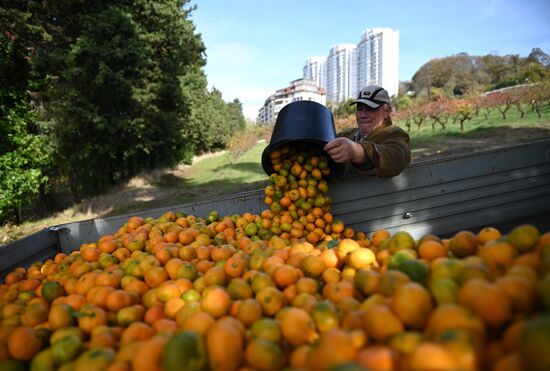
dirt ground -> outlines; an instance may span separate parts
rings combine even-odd
[[[469,153],[493,149],[547,139],[550,139],[550,123],[525,128],[511,127],[499,127],[491,128],[475,134],[475,136],[461,137],[452,138],[446,137],[443,142],[437,142],[425,143],[412,140],[412,155],[413,161],[419,161],[436,158]]]

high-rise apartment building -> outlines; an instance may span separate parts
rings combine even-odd
[[[370,84],[375,84],[383,86],[391,96],[398,94],[399,81],[398,77],[399,53],[399,31],[388,28],[372,28],[364,31],[358,44],[339,44],[332,47],[325,62],[322,57],[316,57],[308,58],[303,69],[304,78],[312,79],[318,82],[319,86],[327,88],[327,101],[340,102],[356,96],[361,88]]]
[[[337,44],[330,49],[327,61],[327,100],[337,102],[343,101],[353,94],[352,87],[355,76],[353,65],[353,61],[355,54],[356,44]]]
[[[327,57],[323,56],[317,56],[306,59],[306,63],[303,69],[303,78],[315,81],[319,87],[327,88],[327,84],[326,80],[327,76],[326,67],[327,69]]]
[[[393,30],[389,28],[372,28],[364,31],[357,47],[356,59],[357,83],[357,87],[353,95],[354,97],[362,87],[371,84],[382,85],[388,92],[392,96],[398,93],[399,80],[398,76],[399,56],[399,31]]]

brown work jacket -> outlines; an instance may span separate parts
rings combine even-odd
[[[360,139],[359,129],[355,128],[349,129],[339,134],[340,137],[346,137],[357,142],[362,145],[365,151],[365,159],[364,163],[359,165],[351,163],[346,164],[340,170],[341,175],[363,174],[378,177],[390,177],[398,175],[407,167],[411,160],[410,143],[410,137],[404,130],[399,127],[392,124],[391,121],[385,121],[382,125],[367,135],[365,139]]]

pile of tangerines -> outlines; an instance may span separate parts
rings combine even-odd
[[[170,211],[157,219],[130,218],[115,234],[103,236],[68,255],[61,253],[51,259],[9,272],[0,288],[0,370],[277,370],[281,369],[314,370],[549,370],[550,362],[550,232],[543,234],[533,225],[520,225],[505,236],[490,226],[476,233],[461,231],[448,239],[429,234],[416,241],[406,230],[392,234],[380,229],[368,236],[332,219],[326,178],[330,173],[327,159],[317,147],[281,147],[270,154],[274,171],[265,190],[267,209],[258,214],[223,216],[214,211],[204,218]]]

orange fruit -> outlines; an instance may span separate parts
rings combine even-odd
[[[339,241],[337,248],[336,246],[336,253],[338,257],[341,261],[346,262],[349,255],[350,254],[354,251],[362,247],[357,243],[358,242],[349,238],[345,238]]]
[[[359,247],[353,251],[348,255],[348,263],[352,268],[357,269],[367,268],[371,266],[375,261],[376,257],[372,250],[368,248],[363,247]]]
[[[120,344],[123,345],[132,342],[139,341],[143,341],[148,339],[152,337],[155,333],[152,327],[141,321],[137,321],[132,323],[126,328],[124,330],[121,335],[120,340]]]
[[[63,364],[68,362],[72,360],[78,356],[83,349],[83,343],[81,338],[76,335],[67,335],[61,339],[51,346],[51,350],[54,361],[58,364]]]
[[[515,350],[519,346],[520,337],[524,330],[525,326],[527,322],[525,319],[521,319],[516,320],[509,325],[504,331],[502,335],[501,340],[502,347],[505,351],[510,352]]]
[[[456,281],[448,277],[444,277],[431,280],[429,284],[429,288],[431,293],[435,300],[438,305],[449,303],[456,303],[458,300],[458,289],[459,287]]]
[[[384,295],[389,296],[393,295],[398,288],[404,284],[409,282],[412,280],[406,274],[400,271],[396,270],[388,270],[380,274],[378,285],[378,292]]]
[[[250,338],[260,338],[268,340],[273,342],[277,344],[281,344],[282,338],[282,334],[280,326],[280,321],[268,317],[264,317],[259,319],[254,323],[250,329]]]
[[[493,227],[485,227],[479,231],[476,237],[479,245],[483,245],[488,242],[491,241],[495,241],[500,239],[501,238],[501,234],[499,230]]]
[[[276,288],[272,286],[267,286],[257,293],[256,298],[262,308],[263,313],[267,316],[273,316],[284,306],[286,301],[284,295],[281,291]]]
[[[50,327],[53,331],[74,325],[76,321],[71,315],[72,308],[69,304],[61,303],[63,304],[53,305],[50,309],[48,316],[48,322]]]
[[[7,341],[7,347],[10,354],[14,359],[21,361],[29,361],[39,352],[42,346],[42,341],[37,331],[31,327],[21,326],[12,331],[9,335]]]
[[[500,287],[483,279],[478,278],[474,278],[469,280],[460,288],[458,297],[459,302],[467,306],[476,312],[489,327],[498,328],[509,320],[512,315],[512,308],[510,300],[505,291]]]
[[[433,306],[430,294],[423,286],[415,282],[409,282],[399,287],[392,297],[391,308],[397,315],[406,327],[421,330],[425,325],[431,312]]]
[[[201,301],[201,306],[202,310],[211,315],[215,318],[219,318],[229,313],[229,311],[231,304],[231,300],[229,295],[225,289],[220,287],[214,287],[207,292]]]
[[[164,268],[159,266],[153,266],[145,271],[144,276],[145,281],[149,287],[157,287],[169,278],[168,274]]]
[[[379,342],[385,341],[393,336],[403,332],[404,328],[402,321],[385,305],[376,304],[364,311],[362,318],[364,327],[368,335],[375,340]]]
[[[368,370],[393,370],[397,369],[398,356],[395,351],[390,348],[386,346],[380,345],[374,345],[372,346],[366,347],[360,350],[357,355],[357,363]]]
[[[245,348],[244,333],[244,329],[239,321],[231,317],[225,317],[216,321],[208,330],[206,334],[206,345],[209,368],[213,370],[236,370],[242,365],[245,358],[244,350]]]
[[[312,349],[309,358],[309,369],[316,370],[330,370],[342,364],[353,362],[357,355],[357,350],[353,345],[353,341],[350,335],[345,331],[341,329],[332,329],[322,334],[318,346]]]
[[[233,256],[226,260],[226,262],[224,266],[224,270],[226,275],[231,278],[241,277],[244,272],[246,264],[242,257],[237,255],[233,255]]]
[[[109,348],[100,348],[96,348],[90,349],[80,354],[78,358],[74,361],[73,365],[73,369],[77,371],[84,370],[102,370],[107,368],[109,364],[111,364],[115,358],[116,353],[113,349]]]
[[[516,313],[530,313],[535,304],[535,288],[529,281],[527,278],[520,276],[507,275],[497,278],[494,283],[504,291],[508,297],[511,303],[513,312]]]
[[[283,350],[275,343],[269,340],[260,338],[256,338],[248,342],[245,351],[245,358],[247,366],[249,366],[255,369],[269,371],[274,371],[282,369],[284,367],[286,359]]]
[[[514,246],[520,252],[526,252],[532,250],[537,244],[541,236],[540,232],[536,226],[528,224],[524,224],[526,225],[521,225],[514,228],[512,230],[506,237],[506,241]]]
[[[315,323],[316,328],[319,333],[323,333],[331,329],[340,327],[340,319],[336,308],[332,302],[326,300],[315,302],[310,311],[311,314]]]
[[[503,275],[513,264],[517,254],[517,252],[513,246],[506,242],[489,242],[479,248],[477,253],[482,259],[492,273],[497,276]]]
[[[371,237],[372,242],[374,246],[380,246],[382,242],[383,241],[390,238],[391,237],[390,232],[384,229],[379,229],[374,232]]]
[[[419,345],[407,358],[407,367],[412,370],[421,370],[430,371],[449,370],[458,369],[458,365],[457,362],[451,353],[442,345],[432,342],[426,342]]]
[[[280,288],[284,288],[290,285],[295,283],[299,277],[299,273],[298,273],[297,269],[290,265],[286,264],[283,264],[276,267],[273,273],[273,278],[276,284]]]
[[[495,371],[518,370],[522,370],[524,369],[520,355],[516,351],[511,353],[505,354],[500,357],[494,361],[493,370]]]
[[[361,269],[356,272],[354,279],[354,285],[355,289],[361,293],[366,296],[372,295],[378,291],[378,288],[380,273],[374,270],[370,269]]]
[[[410,354],[421,343],[427,339],[422,332],[414,331],[406,331],[391,338],[387,345],[394,351],[398,352],[399,354],[406,355]]]
[[[42,323],[46,322],[48,319],[48,309],[45,303],[39,302],[30,302],[25,308],[20,318],[22,326],[26,326],[33,327]]]
[[[182,331],[177,333],[169,339],[163,350],[162,359],[162,363],[163,369],[167,371],[182,370],[201,370],[206,368],[207,364],[207,360],[206,349],[203,336],[191,331]]]
[[[335,303],[337,303],[341,300],[345,298],[349,298],[354,296],[355,292],[354,286],[352,281],[347,280],[343,280],[338,282],[328,283],[323,289],[323,297],[328,299]]]
[[[326,267],[324,260],[320,256],[306,255],[301,261],[300,266],[305,275],[311,277],[318,277],[322,274]]]
[[[550,344],[550,315],[547,313],[528,320],[520,336],[518,351],[523,366],[527,370],[546,370],[550,369],[550,352],[548,352]]]
[[[42,286],[41,291],[42,297],[49,302],[51,302],[55,299],[61,296],[65,295],[65,291],[63,287],[59,282],[55,281],[48,281]]]
[[[171,319],[175,318],[177,313],[181,308],[185,306],[185,302],[182,298],[178,297],[175,297],[170,299],[164,303],[164,311],[167,317]]]
[[[132,359],[131,366],[132,364],[132,370],[139,371],[163,371],[163,357],[165,348],[170,338],[169,336],[163,333],[160,333],[144,341]]]
[[[236,318],[243,323],[244,326],[248,328],[254,324],[258,320],[262,317],[262,308],[257,300],[252,298],[249,298],[242,301],[238,308]]]
[[[434,338],[450,329],[462,329],[467,331],[476,337],[479,341],[484,342],[486,337],[486,330],[483,322],[479,316],[467,307],[457,304],[451,303],[437,306],[431,313],[427,324],[425,328],[425,332],[430,338]]]
[[[89,333],[96,327],[102,325],[106,324],[108,319],[107,314],[105,310],[99,307],[97,307],[91,304],[85,304],[81,309],[82,316],[78,317],[78,325],[84,332]]]
[[[297,293],[304,293],[304,292],[313,294],[317,293],[320,287],[318,281],[312,278],[308,277],[302,277],[297,280],[296,285],[296,289]]]
[[[415,243],[414,239],[408,232],[404,231],[399,231],[392,236],[389,241],[388,246],[391,252],[395,253],[401,250],[410,249],[414,249]]]
[[[201,311],[194,313],[190,314],[187,318],[184,319],[180,327],[184,330],[192,331],[197,333],[203,336],[205,336],[208,330],[216,321],[212,316],[205,312]]]
[[[203,277],[205,282],[206,286],[218,285],[219,286],[225,286],[227,282],[227,277],[223,266],[213,266],[205,272]]]
[[[447,251],[443,244],[437,241],[431,240],[421,242],[418,248],[419,256],[423,259],[429,262],[437,258],[442,257],[447,257]]]
[[[320,257],[324,263],[327,268],[331,268],[336,267],[339,265],[340,261],[334,249],[328,249],[324,250],[320,255]]]
[[[460,258],[475,254],[477,250],[477,240],[474,234],[470,231],[459,231],[450,239],[449,246],[449,250],[456,256]]]
[[[299,308],[289,307],[281,314],[280,321],[281,330],[283,338],[295,347],[311,342],[315,335],[314,328],[315,330],[315,325],[309,313],[304,310]]]
[[[478,369],[478,366],[481,362],[481,358],[484,344],[480,343],[473,335],[464,330],[456,329],[448,330],[435,339],[436,342],[442,345],[446,350],[450,352],[453,356],[457,363],[458,369],[465,370],[473,370]],[[489,354],[488,350],[485,354]]]
[[[107,309],[113,312],[116,312],[121,309],[125,307],[131,306],[133,304],[131,294],[124,290],[114,290],[114,291],[110,292],[106,298],[105,303]]]

